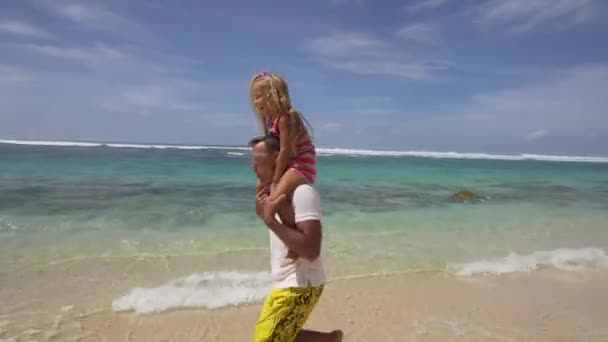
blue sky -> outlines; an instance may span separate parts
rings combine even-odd
[[[81,1],[1,1],[0,5],[0,139],[75,140],[201,144],[243,144],[257,131],[247,97],[247,84],[253,73],[263,70],[283,74],[290,84],[293,102],[313,125],[317,146],[330,147],[471,152],[608,155],[608,20],[608,3],[601,0],[428,0],[406,1],[336,0],[296,2],[277,1]]]

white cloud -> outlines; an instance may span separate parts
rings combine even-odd
[[[0,113],[0,136],[17,138],[68,139],[135,141],[163,141],[186,142],[190,139],[205,141],[210,136],[209,144],[215,139],[221,139],[222,135],[210,128],[220,120],[215,114],[223,110],[207,106],[214,101],[209,94],[213,90],[193,81],[146,70],[132,69],[116,72],[111,69],[95,73],[70,73],[1,65],[0,72],[4,77],[10,70],[9,78],[0,77],[0,104],[3,109]],[[238,127],[240,131],[250,128],[235,124],[231,128]],[[231,130],[227,128],[222,130],[223,136]],[[244,122],[253,122],[248,115]],[[204,134],[195,134],[201,128]]]
[[[204,108],[203,104],[196,100],[196,94],[202,92],[202,87],[195,83],[177,79],[165,78],[156,80],[152,80],[145,84],[127,87],[120,91],[120,95],[115,98],[109,98],[105,104],[105,108],[115,112],[133,112],[146,114],[151,111],[164,110],[186,112],[201,112]]]
[[[560,113],[568,112],[576,110],[576,114],[583,115],[591,114],[591,112],[581,109],[588,109],[590,105],[606,104],[608,100],[608,86],[608,65],[591,65],[577,67],[554,73],[541,82],[509,90],[480,94],[474,97],[475,103],[480,106],[490,108],[502,112],[507,111],[526,116],[531,112],[537,112],[541,110],[547,114],[555,117]]]
[[[354,4],[358,6],[363,6],[365,0],[329,0],[329,4],[333,6],[343,5],[350,4]]]
[[[108,2],[86,2],[39,0],[40,6],[66,35],[44,41],[0,42],[0,50],[8,52],[0,65],[0,123],[0,136],[60,139],[89,139],[131,141],[220,142],[230,141],[227,133],[244,132],[243,137],[251,136],[255,124],[250,114],[233,114],[241,109],[239,101],[222,102],[228,87],[232,90],[247,88],[233,79],[209,75],[198,59],[167,53],[166,45],[154,37],[142,44],[141,35],[145,41],[150,34],[136,21],[117,10],[121,7],[101,7]],[[2,29],[16,31],[15,26],[3,25]],[[28,34],[41,34],[29,29]],[[245,101],[242,106],[244,110],[248,109]],[[118,5],[123,2],[109,2]],[[1,65],[9,62],[13,65]]]
[[[81,63],[85,65],[103,65],[107,63],[113,64],[119,62],[123,62],[131,59],[132,57],[128,52],[103,44],[96,44],[92,46],[82,47],[70,47],[54,45],[40,44],[25,44],[19,45],[17,47],[32,51],[38,54],[50,57],[68,60]]]
[[[436,78],[435,72],[444,69],[444,65],[436,64],[413,57],[411,53],[407,53],[396,45],[388,41],[384,41],[367,34],[351,32],[327,35],[305,42],[304,48],[317,61],[332,68],[339,69],[362,75],[386,75],[415,80],[428,80]]]
[[[12,110],[25,115],[32,115],[45,107],[64,108],[63,111],[81,112],[94,111],[103,113],[159,115],[163,113],[174,113],[199,112],[203,109],[201,95],[210,91],[197,82],[189,80],[183,71],[183,67],[193,67],[191,61],[176,56],[160,54],[131,46],[111,46],[99,43],[94,45],[80,46],[67,46],[47,44],[18,44],[10,45],[22,55],[33,60],[32,66],[39,64],[37,60],[43,61],[42,66],[50,62],[61,63],[51,69],[0,67],[3,88],[11,92],[1,98],[3,103],[13,103]],[[29,86],[18,86],[17,81],[21,82],[32,79],[34,74],[37,82]],[[33,101],[26,106],[23,99],[38,99],[42,102]],[[175,61],[180,61],[180,66],[174,67]],[[75,63],[86,68],[74,68]],[[54,96],[49,95],[57,92],[62,93]]]
[[[588,137],[590,132],[600,132],[608,137],[608,118],[606,111],[608,104],[608,65],[590,65],[577,67],[552,74],[535,83],[507,90],[484,93],[474,96],[472,106],[468,109],[463,117],[472,125],[482,127],[490,131],[498,131],[516,136],[524,136],[531,140],[543,138],[546,140],[552,137],[566,137],[577,138]]]
[[[508,31],[519,33],[528,31],[539,26],[551,23],[558,23],[562,25],[574,22],[580,22],[591,18],[590,14],[592,4],[595,0],[493,0],[480,7],[478,13],[480,21],[484,23],[507,25]]]
[[[3,32],[26,37],[45,38],[49,38],[53,36],[47,31],[22,21],[9,19],[0,20],[0,32]]]
[[[546,129],[539,129],[529,133],[525,138],[527,141],[531,141],[538,140],[545,137],[549,134],[549,131]]]
[[[442,110],[438,112],[420,112],[406,108],[399,108],[399,115],[392,115],[392,120],[380,120],[367,116],[348,119],[340,129],[341,138],[351,146],[363,148],[393,148],[397,144],[406,149],[467,152],[577,154],[608,154],[608,116],[605,111],[608,106],[608,64],[582,66],[550,74],[533,82],[500,91],[491,91],[480,93],[472,97],[469,103],[451,106],[452,110]],[[360,129],[365,131],[370,140],[360,141],[352,132]],[[327,135],[319,135],[326,139],[333,138]]]
[[[66,62],[66,66],[74,62],[101,72],[121,75],[145,72],[158,73],[162,74],[171,72],[178,73],[182,72],[184,68],[193,67],[197,62],[190,59],[177,56],[161,54],[151,50],[146,50],[130,45],[110,45],[102,43],[97,43],[90,45],[77,45],[37,44],[17,44],[11,45],[12,48],[21,50],[25,53],[29,52],[34,59],[52,59],[61,62]]]
[[[407,7],[408,12],[413,13],[428,9],[433,9],[441,6],[445,4],[449,0],[421,0]]]
[[[434,26],[428,23],[415,23],[406,26],[399,30],[397,34],[400,38],[418,43],[430,45],[436,45],[439,41],[438,35]]]
[[[113,23],[123,24],[128,23],[129,25],[130,21],[124,17],[96,5],[89,3],[70,3],[55,1],[48,3],[54,11],[68,19],[86,25],[97,26],[101,24]]]
[[[377,56],[382,53],[381,50],[384,50],[388,47],[386,43],[369,35],[361,33],[342,33],[324,36],[308,41],[306,45],[311,52],[327,55],[340,56],[350,54],[354,54],[358,56]]]
[[[46,1],[47,7],[53,12],[60,16],[77,24],[82,28],[87,29],[111,33],[123,39],[127,39],[131,38],[138,41],[150,38],[142,26],[125,16],[103,7],[99,3],[87,2],[61,1]]]
[[[320,128],[324,130],[330,130],[337,129],[343,126],[342,125],[342,124],[335,122],[327,122],[321,124]]]
[[[20,83],[31,81],[34,77],[33,73],[17,68],[10,66],[0,65],[0,85],[14,85]]]

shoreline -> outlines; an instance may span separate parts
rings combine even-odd
[[[304,327],[312,329],[324,330],[343,329],[346,341],[442,341],[446,340],[467,341],[547,341],[608,340],[608,327],[604,325],[608,312],[608,298],[604,295],[608,284],[608,272],[604,270],[564,271],[552,269],[543,269],[533,272],[491,276],[459,277],[444,273],[424,272],[409,274],[364,277],[329,281],[318,305]],[[114,312],[106,301],[96,308],[83,308],[77,303],[61,307],[48,321],[15,329],[7,315],[0,317],[0,338],[10,341],[33,339],[45,341],[235,341],[249,340],[262,303],[233,306],[215,309],[173,309],[157,314],[137,314],[133,312]]]

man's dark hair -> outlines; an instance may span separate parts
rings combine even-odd
[[[268,153],[273,153],[278,152],[280,148],[280,144],[279,140],[276,136],[270,134],[264,135],[256,137],[250,140],[249,144],[248,144],[251,148],[259,143],[264,142]]]

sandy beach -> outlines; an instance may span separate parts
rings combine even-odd
[[[541,271],[500,276],[461,278],[441,272],[424,272],[389,276],[375,276],[331,281],[306,327],[320,330],[343,329],[347,341],[608,341],[608,298],[605,294],[608,287],[608,272],[597,270],[569,272],[546,269]],[[39,321],[31,327],[12,325],[9,317],[0,317],[0,337],[6,341],[249,341],[261,304],[238,306],[210,310],[204,309],[173,310],[157,314],[144,314],[113,312],[109,302],[100,301],[96,308],[76,304],[59,308],[51,321]]]

